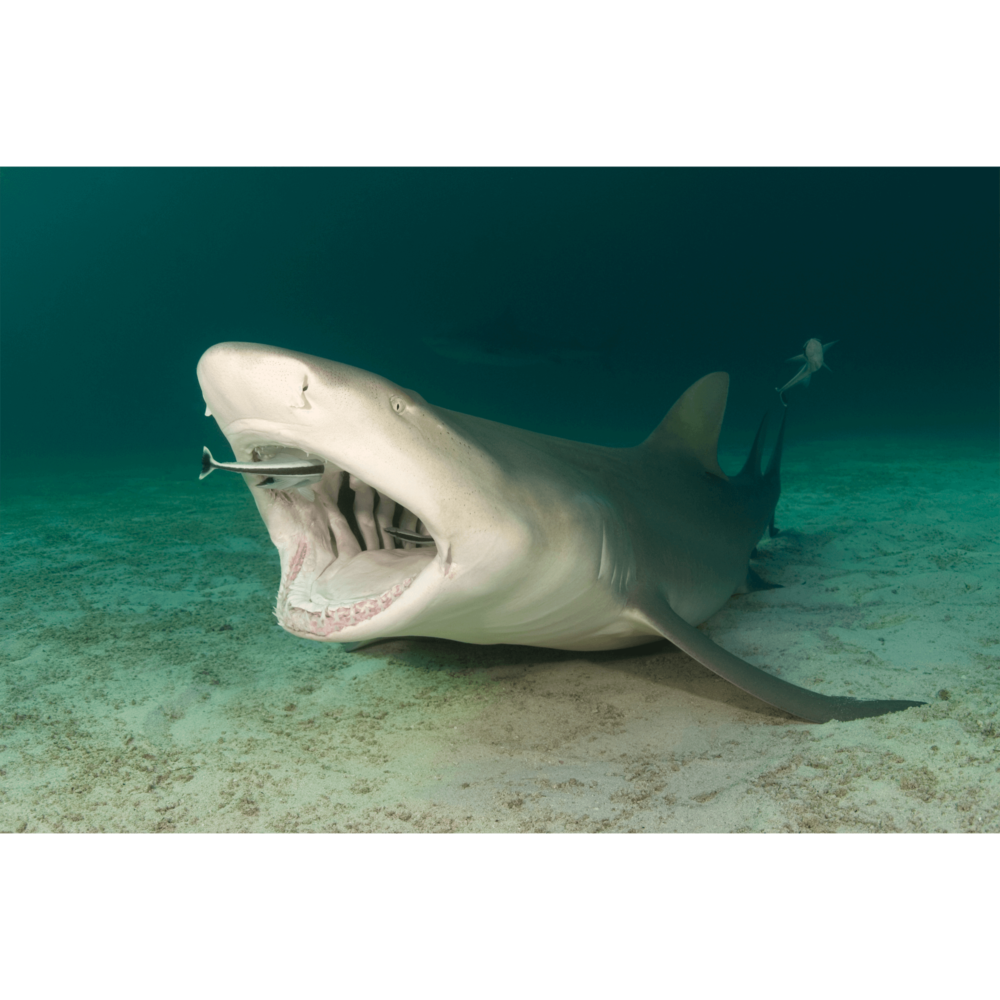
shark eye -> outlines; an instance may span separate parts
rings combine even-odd
[[[390,404],[396,413],[402,413],[406,408],[406,402],[403,397],[396,395],[392,395],[390,398]]]

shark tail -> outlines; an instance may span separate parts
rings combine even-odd
[[[787,406],[783,411],[776,442],[763,478],[766,479],[773,479],[780,483],[780,469],[787,412]]]
[[[765,410],[753,443],[743,468],[738,475],[742,477],[749,477],[758,481],[761,477],[761,466],[769,414]]]
[[[780,467],[787,410],[787,405],[783,410],[776,442],[766,469],[762,473],[761,468],[769,420],[769,413],[765,412],[762,418],[752,445],[743,468],[733,479],[743,493],[744,497],[755,505],[766,503],[771,507],[767,525],[771,538],[780,533],[774,524],[774,509],[780,496]],[[757,557],[755,549],[750,558]]]
[[[776,442],[765,472],[762,479],[772,485],[776,496],[780,495],[780,466],[782,454],[785,426],[787,414],[787,404],[782,412],[782,417]],[[775,525],[774,514],[773,510],[768,526],[769,536],[773,538],[781,532]]]
[[[216,468],[216,464],[208,448],[203,446],[202,465],[199,480],[203,479],[211,473]]]

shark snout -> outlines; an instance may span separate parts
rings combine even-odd
[[[212,347],[204,353],[198,364],[197,374],[207,406],[223,428],[234,420],[251,417],[284,421],[294,417],[294,410],[308,410],[311,404],[306,394],[310,381],[309,365],[291,352],[263,348],[259,345],[238,343],[223,343]]]

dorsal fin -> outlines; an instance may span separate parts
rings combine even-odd
[[[646,440],[643,447],[654,449],[666,448],[687,450],[695,456],[707,472],[724,480],[729,479],[719,466],[717,457],[718,441],[728,394],[729,376],[723,372],[716,372],[705,376],[693,384],[675,403],[660,424]]]

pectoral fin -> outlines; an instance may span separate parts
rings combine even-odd
[[[753,569],[748,567],[745,583],[734,593],[739,594],[745,594],[756,591],[775,589],[780,589],[784,585],[769,582],[760,577]]]
[[[833,720],[846,721],[891,713],[924,704],[917,701],[893,700],[862,700],[818,694],[780,679],[726,651],[697,629],[678,616],[664,599],[656,598],[637,605],[658,632],[704,666],[753,696],[796,717],[812,722],[821,723]]]

